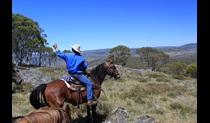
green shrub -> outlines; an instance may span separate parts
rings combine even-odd
[[[40,67],[39,70],[40,71],[48,76],[50,76],[52,80],[54,80],[60,78],[61,75],[66,74],[67,74],[67,71],[65,67],[53,68],[55,67]]]
[[[148,79],[146,78],[138,78],[137,80],[138,82],[142,82],[143,83],[148,82]]]
[[[193,107],[187,106],[189,105],[182,104],[178,102],[175,102],[170,104],[170,108],[173,110],[176,110],[180,112],[180,114],[184,115],[187,114],[192,113],[196,113],[197,111],[198,110],[193,110]]]
[[[155,108],[157,109],[152,109],[151,112],[157,114],[161,114],[161,115],[165,113],[164,109],[162,108]]]
[[[188,65],[186,69],[186,73],[189,77],[196,78],[197,78],[197,64],[192,64]]]
[[[185,77],[182,75],[173,75],[172,77],[175,79],[181,80],[185,80]]]
[[[54,73],[55,69],[54,67],[41,67],[40,66],[39,71],[41,71],[41,72],[46,74],[47,73]]]
[[[171,81],[167,78],[163,77],[160,77],[156,78],[156,81],[159,82],[169,82]]]
[[[162,73],[158,72],[150,71],[152,72],[146,72],[145,75],[151,77],[151,78],[164,77],[164,75]]]
[[[34,87],[31,82],[22,82],[20,85],[12,84],[12,92],[15,93],[25,93],[23,94],[30,92],[31,92],[31,91]]]

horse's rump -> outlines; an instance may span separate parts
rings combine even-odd
[[[27,115],[20,119],[16,120],[16,122],[14,123],[67,123],[69,121],[69,117],[68,116],[63,108],[57,108],[47,107],[43,107],[45,108],[41,108],[37,110],[33,110],[27,114]]]

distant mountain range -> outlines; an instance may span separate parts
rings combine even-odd
[[[197,43],[189,43],[191,44],[187,44],[180,46],[168,46],[152,47],[157,49],[161,51],[162,51],[170,56],[170,57],[175,58],[179,58],[190,57],[197,56]],[[103,57],[104,59],[107,55],[108,57],[109,51],[111,48],[107,48],[107,49],[90,50],[83,51],[82,54],[87,60],[103,59]],[[138,56],[135,52],[137,51],[135,50],[139,48],[130,48],[130,54],[133,56]]]
[[[157,49],[161,51],[162,51],[167,54],[172,58],[185,58],[197,56],[197,43],[189,43],[191,44],[187,44],[180,46],[168,46],[152,47]],[[103,61],[109,53],[109,50],[112,48],[108,48],[106,49],[88,50],[82,52],[82,54],[89,63],[88,67],[94,66],[96,64],[102,63]],[[135,53],[137,48],[130,48],[130,54],[135,57],[140,57]],[[61,66],[65,66],[65,64],[64,60],[60,59],[57,62],[58,65]]]

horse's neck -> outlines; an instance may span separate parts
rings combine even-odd
[[[91,73],[91,78],[95,84],[97,84],[101,85],[103,82],[106,76],[106,71],[103,66],[103,64],[101,64],[101,65],[95,68]]]

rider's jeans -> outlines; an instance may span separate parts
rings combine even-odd
[[[90,80],[83,74],[77,74],[77,76],[74,76],[78,81],[85,84],[87,89],[87,97],[88,101],[90,99],[92,99],[93,92],[92,91],[92,84]]]

